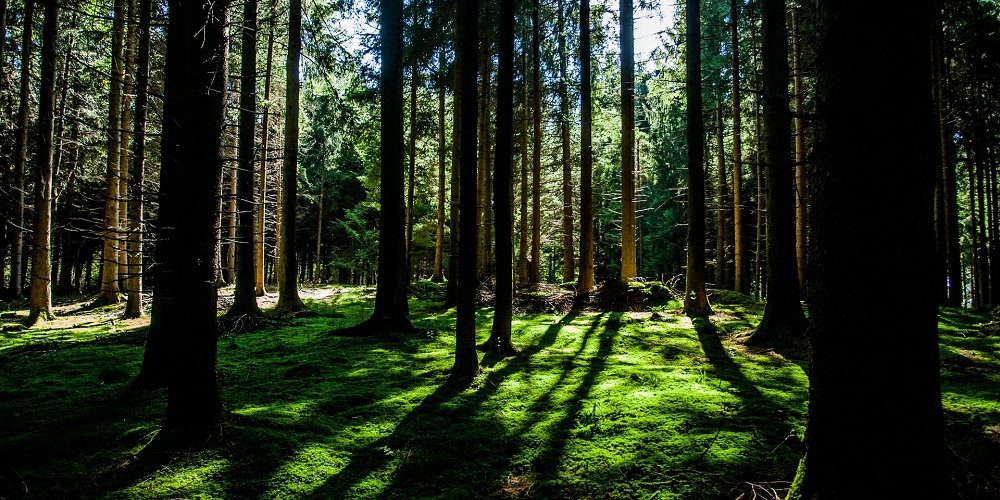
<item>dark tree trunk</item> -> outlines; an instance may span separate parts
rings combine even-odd
[[[532,195],[531,259],[529,265],[529,282],[534,284],[541,283],[541,253],[540,249],[541,235],[541,212],[540,199],[541,167],[541,80],[540,57],[540,20],[539,16],[540,0],[532,0],[532,37],[533,123]]]
[[[460,177],[461,173],[462,99],[463,94],[461,69],[462,61],[462,51],[456,49],[453,67],[453,114],[451,188],[450,207],[450,226],[449,257],[445,307],[457,305],[460,239]],[[460,10],[456,7],[455,16],[455,26],[460,23]],[[456,46],[458,37],[456,27]]]
[[[485,345],[487,351],[509,356],[518,353],[511,340],[511,324],[513,312],[513,253],[512,236],[513,213],[511,204],[513,140],[513,120],[514,98],[513,94],[514,66],[514,0],[500,0],[500,17],[496,133],[496,156],[494,162],[493,190],[494,220],[496,236],[495,245],[496,267],[495,307],[491,335]]]
[[[635,193],[634,122],[634,37],[633,4],[632,0],[620,0],[621,46],[621,83],[622,149],[621,155],[622,195],[621,209],[622,213],[621,280],[627,282],[636,276],[635,221],[634,197]],[[695,13],[699,7],[695,4]]]
[[[414,59],[411,67],[409,125],[409,152],[408,179],[406,191],[406,218],[405,241],[405,252],[407,283],[413,279],[413,271],[411,255],[413,239],[413,208],[415,188],[416,148],[417,131],[416,131],[418,72],[417,64]]]
[[[523,284],[528,282],[528,258],[530,233],[528,220],[530,216],[528,209],[528,200],[530,196],[529,179],[528,131],[529,111],[529,93],[527,56],[528,48],[523,46],[522,59],[522,91],[523,97],[521,123],[520,144],[521,167],[520,174],[520,196],[518,274],[518,282]],[[525,41],[528,36],[524,36]]]
[[[158,242],[156,248],[157,270],[146,362],[152,349],[165,349],[161,356],[168,389],[167,415],[156,442],[171,448],[201,447],[221,436],[221,402],[216,369],[217,340],[216,329],[216,299],[214,259],[217,203],[222,168],[221,141],[224,125],[224,106],[227,47],[225,26],[227,21],[227,2],[212,3],[207,16],[202,3],[170,0],[164,93],[162,165],[160,177]]]
[[[264,104],[261,131],[261,142],[258,175],[255,244],[255,295],[259,297],[266,295],[264,286],[265,276],[265,203],[266,199],[267,169],[269,157],[270,110],[269,105],[272,76],[272,60],[274,41],[274,22],[272,18],[269,22],[267,53],[265,67],[265,84],[263,100]]]
[[[812,353],[809,412],[805,440],[808,451],[789,498],[953,498],[949,489],[941,402],[933,252],[934,119],[930,92],[929,19],[931,2],[896,1],[882,2],[819,1],[820,36],[817,87],[819,116],[812,195],[810,258],[815,281],[811,312]],[[895,293],[887,294],[878,287],[858,286],[874,275],[894,284]],[[856,356],[858,338],[873,352],[893,352],[891,356]],[[895,127],[885,128],[879,117],[894,116]],[[908,13],[905,23],[897,15],[904,9]]]
[[[445,120],[445,108],[446,86],[444,82],[446,71],[445,55],[443,51],[439,55],[439,63],[440,67],[439,74],[438,119],[438,160],[437,197],[437,221],[435,231],[435,250],[432,282],[439,283],[443,281],[444,230],[445,220],[445,205],[446,179],[445,175],[446,165]]]
[[[734,236],[733,254],[735,274],[734,279],[734,288],[741,293],[749,295],[752,276],[748,272],[748,260],[746,256],[746,243],[743,198],[742,173],[742,131],[740,73],[740,61],[738,21],[739,17],[741,0],[730,0],[730,7],[732,66],[733,81],[732,88],[733,112],[733,144],[732,148],[733,160],[733,214]]]
[[[942,202],[943,206],[945,250],[947,285],[947,295],[946,304],[950,306],[960,306],[963,302],[961,251],[959,242],[960,232],[958,221],[957,183],[952,125],[949,119],[950,109],[948,97],[949,91],[947,48],[944,41],[941,15],[942,1],[935,1],[934,13],[933,36],[936,41],[936,56],[934,62],[937,68],[935,82],[938,98],[938,116],[941,151]]]
[[[593,180],[592,167],[593,163],[592,140],[591,58],[590,33],[590,0],[581,0],[579,24],[580,34],[581,119],[580,207],[580,265],[578,290],[585,293],[595,286],[594,253],[594,235]]]
[[[795,155],[795,214],[795,230],[797,273],[800,291],[807,296],[807,275],[806,271],[807,261],[807,190],[805,130],[803,115],[804,91],[802,83],[803,77],[803,69],[801,63],[801,38],[799,30],[799,9],[795,8],[791,10],[793,51],[793,79],[795,116],[794,121]]]
[[[145,146],[148,102],[150,35],[151,0],[138,0],[137,5],[138,9],[136,26],[138,41],[136,65],[136,89],[134,131],[133,136],[134,148],[131,172],[129,177],[130,185],[128,260],[129,269],[127,301],[123,316],[129,319],[143,316],[142,292],[143,256],[144,197],[143,190],[144,186],[146,151]]]
[[[701,79],[701,43],[700,20],[700,0],[688,0],[686,4],[686,24],[687,28],[686,47],[686,77],[688,162],[687,214],[688,223],[687,244],[688,248],[686,281],[684,300],[684,311],[690,315],[711,315],[711,307],[708,301],[705,282],[707,273],[705,259],[706,222],[704,156],[705,152]]]
[[[763,318],[747,342],[758,345],[777,345],[789,342],[801,336],[807,325],[799,299],[799,284],[797,272],[795,248],[795,205],[790,146],[791,128],[788,88],[788,49],[785,0],[762,0],[762,51],[764,107],[763,116],[763,157],[765,181],[767,186],[766,201],[766,285],[767,295]]]
[[[573,232],[573,205],[572,166],[569,122],[570,114],[567,63],[568,56],[566,44],[566,27],[564,7],[561,0],[558,0],[559,35],[558,39],[559,51],[560,79],[559,83],[560,103],[560,124],[562,167],[562,191],[563,201],[562,228],[563,255],[562,278],[563,282],[572,282],[575,276]]]
[[[478,357],[476,349],[476,289],[478,284],[477,273],[477,252],[478,232],[476,216],[477,208],[477,136],[476,132],[478,101],[478,96],[476,92],[478,39],[478,0],[468,0],[459,3],[458,24],[456,28],[456,44],[460,68],[461,88],[469,91],[463,94],[461,102],[462,134],[461,138],[460,235],[456,332],[455,361],[451,376],[456,383],[465,383],[478,373]]]
[[[13,158],[14,162],[14,182],[16,194],[13,198],[13,219],[10,234],[11,240],[9,298],[15,300],[23,297],[22,267],[24,246],[23,237],[25,218],[24,211],[25,173],[27,161],[27,135],[30,109],[31,91],[30,85],[32,49],[34,45],[32,36],[34,12],[34,0],[26,0],[24,15],[25,23],[22,31],[21,62],[21,70],[19,90],[19,105],[16,124],[17,134]]]
[[[296,205],[299,128],[300,63],[302,26],[302,0],[289,0],[289,20],[288,33],[289,37],[286,64],[286,89],[284,135],[284,148],[281,181],[280,236],[278,254],[278,280],[279,296],[274,311],[279,314],[295,313],[306,308],[298,295],[296,275],[297,274],[295,233],[296,225]]]
[[[112,34],[112,46],[107,133],[107,152],[106,191],[104,218],[104,234],[101,267],[101,280],[100,291],[94,305],[117,304],[120,300],[118,278],[120,240],[119,183],[121,176],[120,153],[121,145],[121,117],[122,83],[124,79],[123,57],[124,47],[124,15],[125,5],[124,0],[114,0],[114,18]]]
[[[57,0],[45,0],[44,5],[43,37],[41,51],[41,74],[38,116],[38,131],[35,178],[35,216],[33,225],[32,266],[29,305],[29,314],[24,323],[29,326],[52,318],[51,289],[51,234],[54,114],[55,110],[56,48],[58,33],[59,6]]]
[[[244,0],[241,43],[241,64],[237,160],[236,179],[236,207],[235,219],[236,229],[235,240],[229,243],[235,247],[235,275],[234,302],[225,315],[228,319],[246,315],[261,315],[256,299],[256,275],[253,243],[254,233],[254,208],[253,204],[255,144],[255,131],[257,115],[256,101],[257,97],[257,43],[258,25],[257,0]]]
[[[724,127],[722,116],[722,103],[720,98],[716,112],[717,175],[717,214],[716,283],[716,288],[731,289],[730,276],[728,265],[728,250],[730,246],[730,229],[727,211],[729,206],[728,199],[728,182],[727,178],[723,135]]]

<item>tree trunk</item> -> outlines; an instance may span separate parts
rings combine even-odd
[[[123,62],[124,28],[124,0],[114,0],[114,20],[112,34],[112,48],[107,135],[107,180],[104,219],[104,232],[100,291],[94,305],[117,304],[120,300],[118,293],[119,239],[120,232],[119,219],[119,182],[121,174],[119,153],[121,146],[121,116],[122,84],[124,76]]]
[[[254,212],[253,201],[254,183],[255,133],[257,114],[257,68],[258,0],[244,0],[241,41],[241,73],[239,81],[239,109],[237,167],[235,177],[235,236],[230,245],[235,248],[235,277],[234,300],[225,316],[231,319],[246,315],[261,315],[256,299],[256,275],[253,243],[254,233]],[[291,287],[294,294],[294,279]]]
[[[135,7],[134,0],[127,0],[125,21],[126,25],[123,53],[123,69],[121,115],[119,125],[121,137],[119,154],[118,207],[118,225],[119,231],[116,241],[118,265],[118,288],[127,294],[126,286],[128,273],[127,258],[128,201],[129,163],[130,158],[129,147],[131,136],[130,129],[133,88],[132,71],[134,67],[135,27],[133,20]]]
[[[127,288],[128,292],[124,318],[137,318],[143,316],[142,292],[143,276],[144,186],[146,151],[145,145],[148,101],[150,37],[151,0],[138,0],[137,24],[138,50],[136,62],[136,85],[135,114],[133,140],[134,144],[132,167],[130,175],[130,201],[129,207],[130,217],[128,252],[129,274]]]
[[[562,0],[558,0],[559,35],[558,39],[560,74],[559,86],[560,100],[560,114],[559,118],[561,135],[563,212],[562,218],[563,261],[562,278],[563,282],[573,281],[575,277],[573,231],[573,200],[572,169],[569,122],[570,114],[569,96],[567,83],[568,77],[567,64],[566,29],[565,14]]]
[[[492,67],[492,58],[490,36],[488,33],[485,37],[485,42],[480,49],[482,68],[482,82],[479,115],[479,127],[478,186],[477,193],[479,197],[478,207],[479,227],[478,260],[480,281],[485,281],[489,279],[491,272],[491,254],[492,209],[490,201],[492,192],[490,165],[491,165],[490,130],[491,104],[491,92],[490,88]],[[490,3],[486,3],[486,19],[490,19]]]
[[[514,27],[514,0],[500,0],[498,86],[497,90],[496,155],[494,162],[493,190],[494,220],[496,236],[495,245],[496,267],[495,308],[491,334],[485,346],[488,352],[494,352],[502,356],[510,356],[518,353],[511,340],[511,324],[513,312],[513,254],[512,235],[513,213],[511,203],[513,139]]]
[[[590,0],[581,0],[579,24],[580,36],[581,117],[580,207],[580,265],[578,291],[587,293],[595,286],[594,251],[594,234],[593,179],[592,168],[593,162],[592,139],[591,56],[590,25]]]
[[[533,284],[540,283],[541,279],[540,273],[541,257],[540,247],[541,235],[540,191],[541,175],[541,80],[540,57],[540,31],[539,6],[540,0],[532,0],[532,48],[533,112],[532,200],[531,259],[530,263],[529,282]]]
[[[14,301],[23,297],[22,265],[23,261],[23,230],[25,222],[24,205],[25,174],[27,159],[27,136],[31,99],[31,63],[33,42],[34,0],[26,0],[24,15],[25,23],[22,31],[21,60],[21,68],[19,91],[19,103],[16,126],[17,134],[14,155],[14,181],[16,194],[13,198],[13,219],[10,232],[11,240],[9,298]]]
[[[933,37],[938,41],[935,62],[938,69],[935,83],[939,100],[938,112],[939,132],[939,139],[941,146],[942,183],[945,238],[945,253],[948,290],[946,304],[950,306],[959,306],[963,304],[962,270],[961,265],[960,232],[958,220],[957,181],[952,126],[950,121],[949,88],[947,49],[942,32],[942,2],[938,0],[935,4],[934,13]]]
[[[476,324],[477,252],[478,232],[476,216],[477,208],[477,138],[476,129],[478,114],[478,95],[476,91],[478,39],[478,0],[466,0],[458,4],[458,21],[456,29],[456,44],[462,89],[471,90],[463,94],[461,101],[461,157],[460,238],[455,357],[451,378],[457,383],[467,383],[478,371],[478,356],[476,350]]]
[[[43,36],[41,51],[41,74],[38,116],[38,130],[35,181],[35,215],[33,227],[32,264],[29,305],[29,314],[24,323],[29,326],[52,318],[51,289],[51,233],[54,117],[55,106],[56,54],[58,34],[59,6],[57,0],[45,0],[44,7]]]
[[[300,83],[299,65],[301,49],[301,33],[302,9],[301,0],[289,0],[289,36],[286,65],[286,88],[284,138],[284,151],[282,168],[280,245],[278,251],[278,277],[279,299],[274,311],[279,314],[292,313],[306,309],[298,295],[296,277],[296,251],[295,230],[298,152],[299,148],[299,105]]]
[[[237,179],[239,148],[238,138],[239,133],[237,125],[229,135],[231,140],[229,150],[233,160],[228,162],[229,166],[228,175],[224,172],[226,179],[226,193],[223,197],[226,207],[223,213],[223,219],[222,228],[226,230],[226,234],[222,262],[222,282],[226,285],[234,284],[236,269],[236,246],[238,218],[237,199]],[[234,83],[231,93],[238,96],[240,92],[238,83]],[[239,100],[234,98],[234,105],[240,107]]]
[[[446,88],[444,81],[446,70],[445,55],[443,51],[439,55],[439,77],[438,120],[439,127],[438,134],[438,166],[437,193],[437,221],[435,233],[435,251],[432,281],[438,283],[443,282],[444,227],[445,223],[445,197],[446,187],[445,180],[446,158],[445,127],[445,108]]]
[[[634,197],[635,193],[634,174],[634,76],[635,72],[634,57],[634,16],[632,0],[620,0],[621,46],[621,88],[622,144],[621,160],[622,188],[622,229],[621,280],[627,282],[636,276],[635,225],[635,216]],[[695,10],[696,14],[698,10],[697,4]]]
[[[73,271],[77,264],[79,249],[76,242],[74,225],[76,205],[76,181],[80,155],[79,138],[79,125],[77,121],[73,121],[71,128],[71,136],[72,152],[67,183],[64,193],[65,199],[62,213],[63,223],[61,263],[57,287],[62,293],[79,292],[79,288],[74,286]],[[74,97],[74,109],[79,109],[79,99]]]
[[[518,269],[517,274],[519,284],[528,283],[528,263],[529,241],[530,237],[528,220],[530,216],[528,211],[529,185],[528,179],[529,169],[528,140],[529,94],[527,55],[528,49],[523,47],[522,56],[522,93],[523,97],[521,121],[520,146],[521,163],[520,168],[520,197]],[[524,36],[525,41],[528,36]]]
[[[273,19],[268,22],[269,26],[267,48],[267,56],[265,64],[265,84],[263,100],[260,157],[259,161],[257,194],[255,244],[254,252],[255,256],[255,295],[259,297],[266,295],[264,284],[265,250],[265,225],[266,185],[267,169],[269,157],[270,99],[272,75],[272,60],[274,41],[274,23]]]
[[[805,441],[808,450],[788,498],[954,498],[950,490],[940,390],[936,295],[933,268],[933,142],[935,138],[931,99],[928,34],[930,2],[895,1],[881,2],[819,1],[820,34],[818,88],[818,122],[811,226],[810,258],[814,273],[810,337],[812,344],[809,411]],[[887,294],[878,286],[859,286],[874,276],[894,284],[895,293]],[[877,352],[893,352],[892,356],[856,356],[858,339]],[[893,116],[895,125],[887,129],[878,117]],[[903,23],[897,16],[904,8],[909,15]],[[886,184],[897,188],[887,193]]]
[[[778,345],[790,342],[802,335],[807,325],[800,303],[795,251],[794,192],[790,151],[791,121],[788,91],[788,47],[784,0],[761,0],[764,111],[763,116],[763,157],[765,180],[767,185],[766,212],[767,296],[763,318],[747,342],[758,345]]]
[[[795,231],[797,274],[800,291],[807,295],[808,290],[806,273],[807,259],[807,201],[806,197],[807,185],[805,162],[806,158],[805,133],[803,114],[803,96],[801,56],[801,44],[799,28],[799,8],[793,8],[791,12],[793,51],[793,72],[794,104],[795,116],[794,121],[795,155]]]
[[[708,301],[705,283],[707,274],[705,259],[706,222],[704,157],[705,153],[701,77],[701,55],[700,0],[688,0],[686,6],[686,58],[687,137],[688,145],[687,157],[688,169],[687,212],[688,225],[687,242],[688,249],[684,307],[686,315],[709,315],[712,311]]]
[[[446,291],[445,306],[449,307],[457,304],[458,294],[458,285],[460,238],[460,190],[462,118],[462,77],[460,68],[462,64],[462,51],[456,49],[453,67],[453,114],[451,187],[450,210],[450,235],[449,250],[448,279]],[[456,7],[455,14],[455,26],[460,23],[460,9]],[[456,47],[458,38],[456,27]]]
[[[717,217],[716,280],[716,287],[726,289],[732,289],[728,264],[728,250],[730,246],[731,229],[729,225],[729,220],[726,213],[729,206],[728,199],[729,198],[723,135],[724,129],[722,114],[721,99],[716,110],[716,122],[717,169],[718,177],[717,188],[718,192]]]
[[[157,271],[149,333],[143,371],[153,349],[163,350],[157,355],[163,364],[158,380],[165,380],[168,387],[167,412],[162,429],[151,447],[190,448],[203,446],[221,436],[221,400],[216,368],[217,356],[215,268],[213,269],[216,230],[215,223],[222,165],[221,140],[224,124],[227,47],[225,32],[227,3],[213,3],[207,17],[202,5],[170,0],[164,91],[162,164],[160,176],[158,241],[156,247]]]
[[[317,232],[315,258],[315,270],[314,283],[322,281],[322,247],[323,225],[325,178],[325,171],[322,171],[319,189],[318,204],[318,213]]]
[[[738,22],[741,2],[737,0],[730,0],[730,7],[732,66],[733,81],[732,88],[733,112],[733,144],[732,148],[733,160],[733,214],[734,236],[733,254],[735,274],[734,279],[734,288],[741,293],[750,294],[751,277],[748,273],[745,233],[742,176],[742,138],[740,72],[740,62]]]
[[[411,254],[413,239],[413,209],[415,185],[416,145],[416,129],[418,74],[417,64],[415,56],[411,67],[409,124],[409,159],[406,207],[405,252],[407,284],[412,281],[413,273]]]

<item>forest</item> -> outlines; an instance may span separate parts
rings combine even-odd
[[[1000,498],[1000,88],[1000,4],[994,0],[676,0],[286,0],[0,0],[0,498],[613,498],[680,499]]]

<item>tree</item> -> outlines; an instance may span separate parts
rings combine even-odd
[[[937,323],[937,283],[933,260],[934,114],[932,109],[929,47],[930,1],[915,2],[898,0],[879,3],[823,0],[818,3],[819,41],[817,88],[818,116],[812,196],[810,258],[813,283],[810,336],[812,347],[809,412],[805,437],[807,450],[789,498],[949,498],[947,457],[941,404]],[[894,284],[895,293],[860,285],[875,275]],[[891,356],[857,357],[855,340],[862,339],[873,352],[892,352]],[[884,117],[893,117],[894,127],[885,128]],[[909,12],[905,22],[897,17],[902,8]]]
[[[558,0],[558,8],[559,32],[558,39],[559,63],[560,74],[559,83],[560,107],[559,121],[561,135],[563,210],[562,219],[563,263],[562,277],[564,282],[570,282],[575,278],[573,242],[573,206],[572,165],[570,147],[570,137],[569,122],[570,110],[568,86],[566,35],[565,11],[561,0]]]
[[[136,26],[138,41],[136,65],[136,85],[135,114],[133,138],[134,147],[129,189],[129,204],[130,220],[128,244],[128,255],[129,273],[127,281],[127,300],[123,318],[137,318],[143,316],[142,291],[144,203],[144,186],[146,151],[145,145],[147,120],[150,40],[149,20],[151,13],[151,0],[138,0],[138,9]]]
[[[121,233],[119,207],[119,184],[121,177],[120,151],[122,140],[121,136],[122,88],[125,73],[124,64],[125,5],[124,0],[114,0],[112,40],[111,70],[108,103],[106,191],[104,221],[104,234],[102,256],[100,291],[94,305],[117,304],[120,300],[118,293],[120,237]]]
[[[716,110],[716,117],[717,175],[717,187],[718,191],[717,198],[717,238],[715,279],[717,288],[727,289],[731,287],[729,276],[728,259],[728,251],[731,235],[727,213],[728,203],[728,181],[726,173],[726,168],[724,144],[724,125],[722,115],[722,102],[720,98]]]
[[[230,244],[235,246],[235,277],[234,300],[226,314],[229,319],[245,315],[261,315],[256,299],[256,278],[253,243],[254,233],[254,209],[253,205],[255,142],[257,84],[257,0],[244,0],[241,40],[241,64],[237,162],[236,179],[236,239]]]
[[[590,0],[581,0],[579,17],[580,37],[581,118],[580,208],[580,265],[578,291],[585,292],[591,290],[595,285],[594,260],[594,244],[593,177],[592,168],[593,162],[592,139],[591,54],[590,27]]]
[[[444,230],[445,222],[445,202],[446,182],[445,171],[446,167],[445,116],[446,85],[444,84],[446,72],[446,60],[443,50],[439,55],[439,70],[438,121],[439,126],[438,135],[438,154],[437,201],[437,220],[435,228],[435,249],[432,281],[439,283],[443,281]]]
[[[274,44],[274,22],[273,9],[268,24],[268,32],[267,53],[265,66],[264,103],[261,127],[261,143],[258,175],[257,198],[258,199],[255,238],[255,293],[258,297],[266,295],[264,285],[265,247],[264,243],[265,231],[265,211],[267,168],[269,162],[268,151],[271,113],[269,107],[272,77],[272,60]]]
[[[788,88],[788,49],[785,0],[761,0],[763,90],[764,102],[762,130],[764,174],[767,187],[766,198],[766,299],[764,316],[747,343],[760,345],[775,345],[789,342],[803,333],[807,325],[800,303],[795,248],[795,208],[790,146],[791,128]]]
[[[199,447],[216,440],[221,434],[221,401],[216,368],[217,355],[215,261],[217,200],[223,163],[221,141],[224,125],[224,105],[227,51],[226,28],[227,2],[190,2],[183,0],[169,0],[164,90],[162,160],[159,199],[159,229],[156,250],[157,268],[150,327],[150,342],[155,328],[165,343],[165,372],[168,391],[166,419],[152,447],[184,448]],[[148,343],[147,351],[155,346]]]
[[[686,4],[686,26],[687,32],[686,55],[687,141],[688,142],[687,157],[688,174],[687,205],[688,230],[687,237],[687,269],[685,290],[684,309],[687,314],[704,315],[712,314],[705,287],[706,274],[705,255],[705,219],[704,140],[701,79],[701,53],[700,0],[688,0]]]
[[[541,281],[540,273],[541,265],[541,210],[540,195],[541,173],[541,76],[540,31],[539,6],[540,0],[533,0],[532,7],[532,48],[533,112],[532,200],[531,257],[529,269],[529,282],[535,284]]]
[[[740,70],[740,60],[738,24],[741,0],[730,0],[730,19],[732,61],[733,141],[732,149],[733,161],[733,212],[734,240],[733,251],[735,275],[734,280],[734,288],[741,293],[749,295],[751,282],[747,264],[744,231],[745,227],[743,219],[744,215],[742,180],[742,137]]]
[[[476,317],[477,255],[478,232],[476,216],[477,208],[477,166],[476,157],[478,147],[476,129],[478,114],[478,95],[474,90],[463,93],[461,101],[461,174],[459,259],[455,359],[451,376],[456,383],[463,383],[471,379],[478,371],[478,357],[476,349]],[[456,32],[456,44],[462,90],[476,89],[478,41],[478,0],[459,2]]]
[[[274,310],[279,314],[292,313],[306,309],[298,295],[297,284],[296,245],[295,239],[296,227],[296,204],[299,128],[299,103],[300,85],[299,66],[301,53],[302,17],[302,7],[301,0],[289,0],[288,46],[286,64],[286,87],[284,137],[284,150],[281,180],[281,193],[280,230],[278,265],[278,278],[279,298]]]
[[[10,284],[8,296],[12,299],[22,298],[22,277],[24,210],[25,171],[27,160],[27,137],[31,88],[30,84],[33,41],[32,33],[34,13],[34,0],[26,0],[24,14],[25,24],[22,32],[21,59],[21,68],[19,91],[19,104],[16,122],[17,135],[14,154],[14,181],[17,193],[14,197],[14,218],[11,229]]]
[[[51,233],[53,158],[53,129],[55,105],[56,55],[56,46],[58,37],[59,7],[57,0],[45,0],[44,8],[43,35],[41,51],[41,74],[38,116],[39,116],[35,180],[35,216],[33,226],[33,241],[31,281],[29,303],[29,314],[24,323],[29,326],[52,318],[51,289]]]
[[[629,0],[620,0],[621,52],[621,108],[622,130],[621,139],[622,143],[621,158],[622,191],[621,212],[622,239],[621,252],[621,280],[626,282],[636,276],[635,221],[635,210],[634,203],[635,187],[634,174],[635,168],[634,145],[634,88],[635,82],[633,1]]]
[[[496,130],[496,157],[494,163],[493,189],[494,221],[496,235],[495,246],[496,269],[495,308],[491,334],[485,346],[488,352],[495,352],[503,356],[515,355],[517,351],[511,340],[511,324],[513,312],[513,213],[511,201],[512,183],[514,85],[514,0],[500,0],[499,51]]]
[[[793,50],[792,48],[793,72],[794,107],[795,114],[794,121],[794,128],[795,148],[794,152],[795,162],[794,168],[795,176],[795,206],[796,220],[795,232],[797,271],[797,276],[801,293],[807,291],[806,271],[807,261],[807,210],[806,197],[807,185],[805,164],[806,160],[805,131],[803,113],[804,93],[803,84],[803,70],[801,62],[801,37],[799,29],[799,8],[794,8],[791,13]]]

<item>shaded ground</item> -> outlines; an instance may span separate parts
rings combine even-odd
[[[122,389],[136,372],[142,355],[142,325],[125,328],[113,321],[114,308],[65,314],[75,328],[1,332],[0,350],[0,497],[215,498],[685,498],[767,498],[782,494],[800,456],[807,393],[806,362],[787,353],[750,352],[730,339],[759,321],[760,304],[717,297],[716,316],[695,322],[679,315],[677,302],[647,302],[642,311],[575,311],[520,314],[514,320],[515,343],[523,350],[516,358],[482,360],[482,373],[470,389],[456,390],[444,384],[452,362],[454,310],[442,310],[437,301],[413,300],[410,311],[421,334],[396,342],[328,336],[330,329],[357,323],[371,313],[373,289],[325,287],[301,291],[316,316],[287,319],[284,326],[220,338],[219,369],[227,418],[224,442],[214,449],[135,467],[134,457],[155,434],[164,410],[164,392],[121,398]],[[1000,426],[996,329],[977,327],[993,318],[945,309],[942,313],[942,373],[950,446],[970,464],[971,484],[983,486],[982,477],[997,473]],[[490,309],[479,313],[479,341],[489,336]],[[436,297],[435,285],[421,284],[415,294]]]

